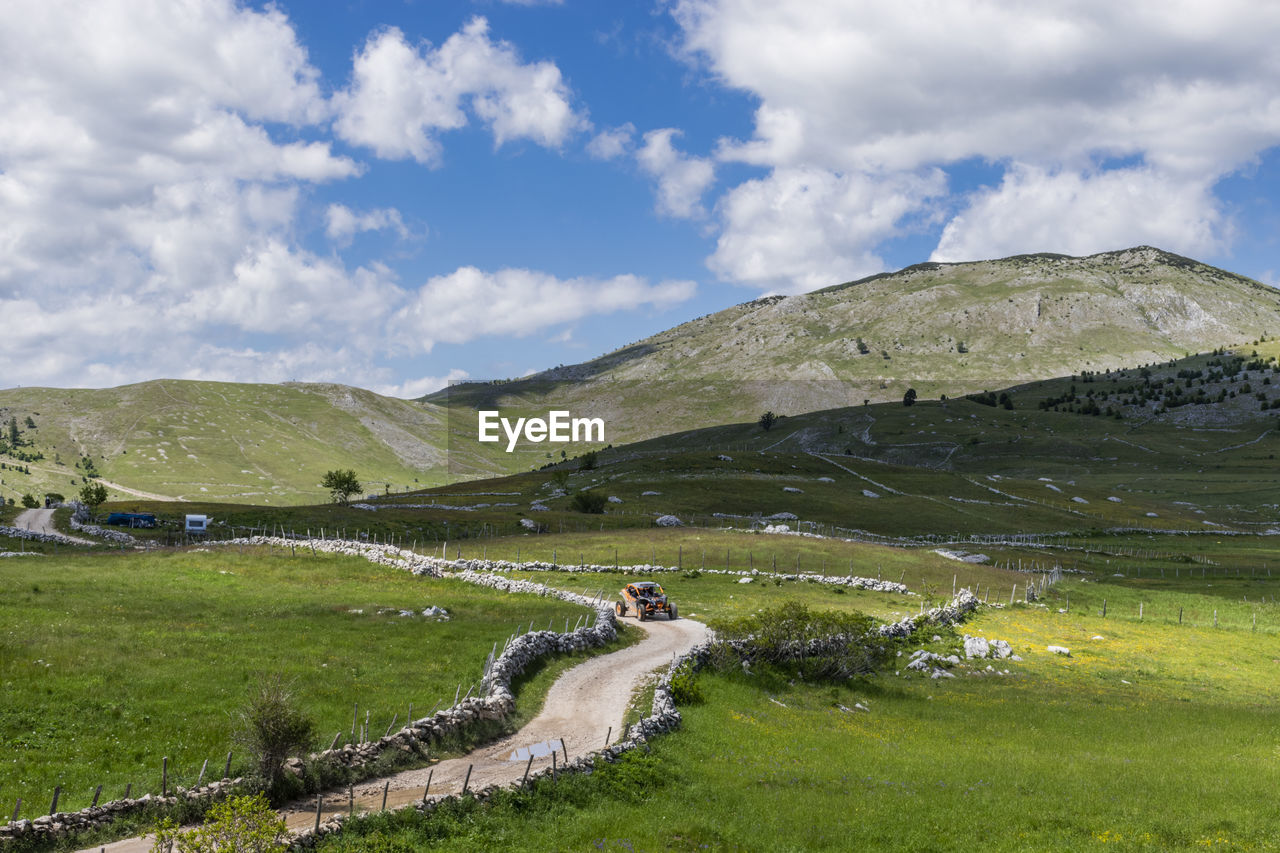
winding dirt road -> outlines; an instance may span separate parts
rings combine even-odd
[[[389,780],[388,809],[422,801],[429,774],[431,799],[461,792],[470,766],[469,789],[479,789],[492,784],[512,784],[521,781],[528,759],[510,760],[513,752],[534,747],[534,754],[544,751],[537,746],[554,742],[560,762],[566,753],[571,760],[598,750],[622,737],[624,716],[634,691],[655,671],[706,639],[709,631],[702,623],[686,619],[637,622],[628,618],[627,626],[637,625],[647,634],[639,644],[588,660],[562,674],[549,690],[543,709],[517,733],[458,758],[442,761],[427,768],[402,772],[393,776],[360,784],[355,791],[356,810],[378,810],[381,806],[384,786]],[[315,821],[315,798],[295,804],[282,812],[290,829],[297,830],[311,827]],[[145,853],[151,849],[151,838],[130,838],[104,846],[111,853]],[[322,805],[322,818],[350,809],[348,791],[326,793]],[[552,765],[548,754],[534,758],[531,773]]]

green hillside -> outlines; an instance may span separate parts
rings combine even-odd
[[[461,384],[424,399],[450,408],[452,433],[459,444],[474,437],[474,409],[497,407],[528,415],[555,407],[606,419],[609,443],[631,442],[679,430],[751,420],[767,409],[789,414],[900,399],[909,385],[925,397],[1010,387],[1033,380],[1161,362],[1280,333],[1280,290],[1149,246],[1081,258],[1035,255],[961,264],[925,264],[801,295],[760,299],[697,319],[579,365],[561,367],[521,380]],[[545,448],[533,448],[511,471],[545,460]]]
[[[74,496],[88,471],[86,458],[114,495],[186,500],[217,500],[262,504],[321,502],[328,496],[318,483],[326,469],[356,467],[368,491],[401,490],[444,481],[442,414],[436,406],[388,398],[348,386],[307,384],[269,385],[160,380],[105,390],[25,388],[0,391],[0,417],[6,425],[13,419],[19,428],[19,446],[9,447],[7,428],[0,495],[8,498],[51,491]]]

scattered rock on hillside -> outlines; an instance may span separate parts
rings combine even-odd
[[[1069,648],[1063,646],[1053,645],[1048,645],[1047,650],[1051,653],[1067,656],[1072,656]]]
[[[674,515],[662,515],[655,520],[655,525],[662,527],[679,527],[683,526],[682,522]]]
[[[873,491],[867,489],[863,489],[861,494],[865,497],[870,498],[878,498],[881,496],[879,494]]]
[[[655,491],[649,490],[651,491],[645,491],[641,493],[641,496],[660,496],[662,492]]]
[[[620,504],[624,502],[620,497],[614,496],[608,496],[607,501],[614,504]]]
[[[799,488],[787,486],[782,488],[784,492],[789,493],[802,494],[803,490]]]
[[[727,455],[721,454],[716,457],[717,461],[729,462],[733,462],[733,458]]]
[[[1116,503],[1123,503],[1122,499],[1116,496],[1109,496],[1107,499],[1108,501]]]

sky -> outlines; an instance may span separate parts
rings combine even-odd
[[[1280,5],[1246,0],[1064,0],[1055,4],[988,0],[805,0],[668,0],[602,3],[597,0],[370,0],[257,3],[218,0],[8,0],[0,29],[0,386],[105,387],[160,378],[342,382],[401,397],[420,397],[452,380],[513,377],[591,358],[679,323],[769,293],[797,293],[928,260],[965,261],[1035,252],[1086,254],[1148,243],[1276,285],[1280,173]]]

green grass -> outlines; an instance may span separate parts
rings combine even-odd
[[[300,703],[315,717],[325,747],[338,730],[350,734],[353,702],[371,712],[370,731],[379,737],[395,715],[404,723],[411,702],[418,717],[437,703],[451,704],[459,683],[463,691],[479,677],[486,654],[522,624],[575,621],[583,609],[554,599],[503,594],[451,580],[422,579],[355,558],[220,549],[208,552],[189,551],[76,557],[54,556],[0,561],[0,684],[6,699],[0,712],[0,789],[8,802],[22,796],[24,817],[42,814],[56,784],[65,786],[61,808],[83,808],[100,782],[107,798],[120,796],[129,782],[136,793],[159,790],[160,756],[170,758],[171,784],[191,784],[205,758],[220,775],[232,728],[228,713],[242,702],[258,675],[280,673],[294,681]],[[420,610],[434,603],[451,611],[450,621],[377,614],[379,608]]]
[[[618,766],[541,788],[534,797],[512,795],[488,809],[465,805],[428,823],[405,815],[377,820],[324,844],[326,851],[368,850],[573,849],[634,850],[1083,850],[1280,849],[1280,817],[1273,800],[1280,773],[1276,760],[1280,686],[1273,674],[1280,643],[1274,634],[1105,619],[1090,613],[1020,606],[981,612],[963,630],[1010,640],[1024,661],[1002,663],[1011,675],[968,675],[982,666],[957,670],[958,678],[940,681],[884,674],[840,685],[805,684],[768,672],[701,675],[706,702],[683,708],[684,727]],[[1050,642],[1072,647],[1070,659],[1047,653]],[[838,708],[861,701],[872,710],[852,715]]]

